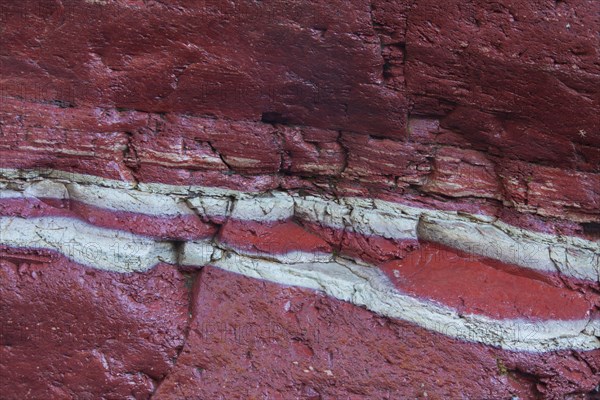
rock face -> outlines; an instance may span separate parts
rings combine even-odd
[[[2,393],[5,398],[147,398],[170,370],[184,342],[188,316],[188,295],[184,277],[171,266],[161,265],[144,275],[124,275],[92,270],[69,261],[55,254],[10,249],[10,252],[3,251],[1,275],[2,344],[1,353]]]
[[[343,399],[402,398],[534,399],[595,398],[600,396],[600,27],[600,4],[597,0],[476,2],[420,0],[402,1],[248,1],[27,0],[0,4],[0,100],[1,392],[3,398]]]
[[[156,393],[158,399],[205,398],[307,398],[311,399],[330,398],[383,399],[440,397],[441,392],[448,398],[481,398],[508,399],[512,396],[531,398],[547,395],[565,396],[576,384],[566,371],[596,369],[600,352],[596,350],[578,358],[568,352],[528,355],[528,362],[519,354],[450,339],[442,334],[435,334],[406,323],[379,317],[369,312],[309,291],[261,282],[207,267],[202,272],[195,290],[194,314],[188,339],[175,367]],[[543,371],[546,376],[539,381],[533,381],[530,376]],[[598,380],[590,376],[589,384],[593,385]],[[250,315],[246,308],[254,310]]]

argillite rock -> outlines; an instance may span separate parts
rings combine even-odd
[[[5,399],[494,399],[600,399],[600,35],[600,2],[594,0],[408,1],[351,1],[25,0],[0,3],[0,398]]]
[[[188,315],[187,302],[188,293],[184,277],[171,266],[158,266],[147,274],[123,275],[89,269],[51,253],[21,252],[11,249],[10,254],[3,250],[1,276],[2,345],[0,356],[1,386],[2,398],[144,398],[151,395],[173,365],[184,342]]]
[[[541,354],[529,355],[526,363],[519,353],[501,351],[476,344],[452,340],[441,334],[434,334],[402,322],[379,317],[369,312],[309,291],[262,282],[206,267],[194,290],[194,314],[185,348],[180,355],[177,364],[156,393],[156,399],[207,398],[340,399],[461,398],[484,399],[535,398],[541,396],[565,397],[578,383],[570,371],[597,368],[600,351],[591,352],[582,357],[563,352],[551,355]],[[537,381],[531,378],[534,373],[543,373],[544,377]],[[589,384],[594,385],[598,379],[590,376]]]

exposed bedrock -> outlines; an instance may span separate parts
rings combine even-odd
[[[82,398],[242,399],[596,399],[600,390],[600,1],[511,0],[467,2],[455,0],[345,1],[25,0],[0,3],[0,397],[8,399]]]

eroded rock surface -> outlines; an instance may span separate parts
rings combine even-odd
[[[280,398],[337,399],[382,398],[557,399],[598,397],[600,376],[600,40],[600,4],[597,0],[475,2],[421,0],[304,2],[290,1],[26,0],[0,3],[0,215],[2,334],[0,365],[3,398]]]
[[[2,249],[0,298],[1,312],[0,385],[3,399],[78,398],[148,398],[171,369],[184,343],[188,316],[188,294],[185,277],[173,267],[162,265],[145,274],[127,275],[94,270],[81,266],[53,253],[9,250]]]
[[[187,343],[173,371],[156,392],[156,399],[205,398],[255,398],[266,397],[278,399],[302,398],[319,399],[351,398],[355,399],[440,398],[534,398],[538,397],[561,398],[580,387],[593,387],[599,377],[590,375],[585,383],[566,371],[597,371],[600,352],[596,351],[581,357],[565,352],[549,355],[521,355],[517,353],[499,351],[489,347],[452,340],[440,334],[433,334],[409,324],[379,317],[367,311],[310,291],[262,282],[206,267],[195,287],[194,314]],[[543,374],[544,378],[534,379],[535,374]]]

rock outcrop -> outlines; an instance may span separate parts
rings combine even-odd
[[[0,90],[0,393],[2,398],[331,399],[465,398],[470,399],[592,399],[600,396],[600,35],[600,4],[597,0],[475,2],[422,0],[301,2],[295,1],[28,0],[1,3]]]

